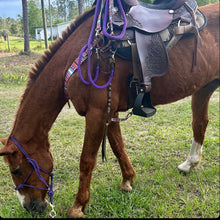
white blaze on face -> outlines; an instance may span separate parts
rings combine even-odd
[[[17,195],[20,202],[23,207],[24,207],[25,196],[19,193],[18,189],[16,192],[17,192]]]

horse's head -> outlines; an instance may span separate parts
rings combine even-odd
[[[0,140],[4,146],[0,151],[0,156],[4,156],[5,163],[9,166],[10,171],[17,193],[19,199],[22,206],[29,211],[34,212],[43,212],[46,206],[46,201],[45,199],[49,184],[49,178],[51,174],[53,167],[53,159],[51,154],[49,150],[49,141],[42,141],[37,142],[32,140],[28,141],[28,143],[20,145],[13,137],[8,138],[4,138],[0,139]]]

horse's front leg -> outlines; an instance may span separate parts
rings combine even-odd
[[[120,166],[122,172],[123,180],[120,186],[120,188],[127,191],[131,191],[132,189],[133,180],[135,176],[135,172],[126,153],[124,145],[124,142],[121,133],[120,125],[119,122],[112,122],[109,124],[108,131],[108,138],[112,149],[119,162]],[[118,117],[118,113],[117,114],[116,112],[115,117]]]
[[[81,217],[84,215],[83,212],[84,209],[89,200],[90,196],[90,185],[92,173],[93,169],[95,168],[97,155],[98,150],[104,134],[104,130],[106,117],[100,109],[94,109],[89,111],[86,115],[86,127],[84,141],[83,148],[80,160],[80,175],[78,192],[76,198],[76,199],[72,207],[69,209],[68,214],[69,217]]]
[[[213,92],[218,88],[219,84],[219,80],[214,80],[199,90],[194,94],[192,96],[192,104],[191,104],[193,116],[192,124],[193,134],[193,139],[191,147],[190,152],[185,162],[179,165],[178,168],[181,171],[185,172],[189,172],[200,163],[202,155],[203,141],[204,141],[205,133],[209,119],[208,116],[208,107],[210,98]]]

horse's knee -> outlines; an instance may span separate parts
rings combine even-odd
[[[200,163],[202,155],[202,147],[203,147],[202,145],[198,143],[193,139],[192,144],[189,155],[188,156],[185,162],[179,165],[178,168],[180,171],[185,172],[189,172]]]

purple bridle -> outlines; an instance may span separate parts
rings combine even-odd
[[[41,190],[46,190],[48,191],[48,195],[50,199],[50,203],[52,206],[53,202],[53,197],[54,193],[53,188],[53,175],[54,175],[51,171],[51,173],[39,167],[38,163],[33,159],[31,159],[27,153],[23,148],[17,141],[13,136],[10,136],[10,137],[15,144],[20,150],[24,155],[28,162],[32,165],[32,169],[27,177],[24,181],[24,182],[19,185],[20,186],[15,187],[15,190],[17,190],[21,189],[25,187],[28,187]],[[46,187],[47,188],[42,188],[26,184],[26,183],[31,175],[34,170],[41,181]],[[40,172],[41,171],[49,175],[51,179],[51,185],[50,183],[48,187],[48,185],[41,175]],[[49,186],[49,190],[48,188]]]

